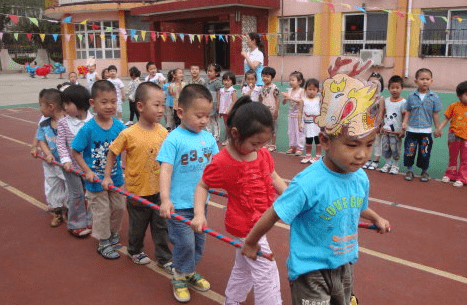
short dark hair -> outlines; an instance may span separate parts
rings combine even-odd
[[[63,93],[62,105],[65,103],[71,103],[75,104],[77,109],[87,111],[90,107],[89,100],[91,96],[88,89],[83,86],[79,85],[71,85],[64,90]]]
[[[388,90],[391,85],[391,84],[395,83],[399,83],[403,89],[404,85],[403,82],[403,78],[398,75],[394,75],[389,79],[388,84]]]
[[[192,67],[196,67],[200,68],[200,65],[198,64],[191,64],[190,66],[190,70]]]
[[[42,89],[39,94],[39,98],[44,99],[46,103],[53,104],[57,105],[57,106],[61,107],[62,103],[62,94],[59,90],[54,88],[49,88],[51,89]]]
[[[261,73],[263,75],[269,75],[274,79],[276,75],[276,70],[274,68],[270,67],[264,67]]]
[[[175,73],[175,70],[169,70],[167,76],[167,80],[169,83],[173,81],[173,77]]]
[[[156,66],[156,70],[157,68],[157,66],[155,62],[151,62],[151,61],[147,63],[146,66],[146,70],[149,70],[149,67],[152,65]]]
[[[374,72],[372,72],[369,77],[368,80],[371,78],[376,78],[380,82],[381,88],[381,92],[385,91],[384,90],[384,80],[382,76],[378,73]]]
[[[250,68],[247,72],[246,70],[245,77],[246,80],[247,75],[254,75],[255,79],[256,80],[257,80],[257,76],[255,71],[251,69]]]
[[[222,70],[221,66],[219,64],[215,63],[212,63],[207,66],[206,71],[207,72],[211,66],[213,67],[215,72],[216,72],[216,76],[219,76]]]
[[[273,133],[274,131],[274,121],[271,112],[268,107],[261,103],[253,102],[249,96],[242,96],[237,100],[229,114],[227,120],[227,131],[230,138],[230,130],[234,127],[238,130],[239,136],[239,141],[241,142],[250,137],[265,130],[265,128],[270,128]]]
[[[102,92],[114,91],[116,94],[116,89],[113,83],[107,80],[97,80],[93,85],[91,89],[91,98],[94,99]]]
[[[135,100],[136,102],[140,101],[144,103],[148,99],[149,91],[150,88],[157,90],[162,90],[160,86],[152,82],[147,81],[140,84],[137,88],[135,92]]]
[[[304,87],[305,89],[310,85],[312,84],[313,85],[317,88],[319,89],[320,88],[319,86],[319,82],[318,80],[314,78],[309,78],[311,79],[307,79],[307,80]]]
[[[300,87],[303,87],[304,85],[304,77],[302,73],[298,71],[293,71],[290,75],[289,77],[292,77],[293,76],[297,78],[297,80],[301,82]]]
[[[180,94],[179,99],[179,105],[182,109],[186,109],[190,107],[195,99],[204,98],[208,100],[211,103],[213,99],[211,94],[209,90],[204,86],[199,84],[190,84],[183,87],[183,88]]]
[[[130,76],[133,76],[139,78],[141,75],[141,73],[137,67],[134,66],[129,69]]]
[[[71,71],[71,73],[70,71],[68,75],[70,76],[72,74],[78,75],[75,71]]]
[[[116,66],[114,65],[110,65],[108,68],[109,71],[112,70],[118,71]]]
[[[459,83],[456,88],[456,93],[458,97],[462,96],[463,94],[467,92],[467,81],[465,81],[460,83]]]
[[[232,81],[232,85],[236,85],[236,77],[234,73],[230,71],[228,71],[224,73],[222,77],[222,80],[225,80],[230,79]]]
[[[420,74],[425,72],[429,73],[432,78],[433,76],[433,75],[431,70],[427,68],[420,68],[422,69],[418,69],[416,72],[415,77],[417,80]]]

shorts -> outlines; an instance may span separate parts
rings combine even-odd
[[[306,137],[306,144],[308,145],[312,145],[314,140],[315,144],[315,145],[319,145],[320,144],[319,137],[317,136],[313,136],[315,137]]]

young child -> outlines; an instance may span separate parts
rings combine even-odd
[[[126,150],[126,160],[125,175],[127,191],[154,203],[160,206],[159,183],[160,166],[156,159],[158,152],[168,132],[159,122],[164,113],[164,95],[162,89],[157,85],[151,82],[144,82],[136,89],[135,98],[137,110],[140,114],[140,120],[134,125],[122,131],[109,147],[106,163],[105,174],[102,184],[103,189],[108,191],[108,185],[113,183],[111,176],[111,170],[117,156]],[[127,251],[135,264],[149,264],[151,260],[143,251],[145,233],[149,224],[151,225],[151,233],[153,242],[155,246],[155,255],[158,266],[162,267],[168,273],[172,274],[172,253],[168,246],[168,236],[167,221],[159,216],[159,212],[138,202],[127,198],[127,209],[129,217],[128,246]]]
[[[40,110],[45,119],[40,122],[36,135],[36,138],[47,161],[43,162],[46,201],[53,216],[51,223],[51,227],[58,227],[63,221],[62,210],[67,201],[67,193],[64,174],[61,169],[50,162],[55,161],[60,162],[60,158],[58,152],[56,143],[58,134],[57,129],[57,122],[65,116],[61,105],[62,101],[61,92],[56,89],[43,89],[39,95],[39,100]]]
[[[448,137],[449,157],[449,163],[442,182],[448,183],[452,180],[456,181],[452,184],[456,187],[461,187],[467,183],[467,80],[457,85],[456,91],[459,101],[450,105],[445,112],[445,118],[435,132],[435,137],[438,137],[442,135],[442,130],[450,120],[450,125]],[[460,159],[459,169],[458,167],[458,158]]]
[[[389,222],[368,208],[369,182],[365,172],[361,168],[371,154],[377,126],[373,125],[374,120],[345,122],[345,117],[338,123],[340,127],[330,134],[336,122],[325,115],[336,117],[344,111],[344,102],[333,109],[321,110],[316,122],[324,130],[329,133],[319,132],[319,140],[326,153],[323,158],[309,166],[295,177],[285,191],[263,215],[250,232],[245,241],[242,253],[248,257],[256,259],[256,253],[260,248],[257,243],[263,235],[268,232],[279,219],[290,225],[290,240],[288,264],[288,275],[291,288],[292,304],[350,304],[352,285],[352,265],[358,258],[358,222],[360,217],[370,220],[377,226],[380,233],[390,232]],[[368,113],[369,106],[362,106],[360,115]]]
[[[276,197],[276,193],[280,194],[288,187],[274,169],[274,162],[267,149],[262,147],[271,139],[274,129],[274,122],[269,109],[264,105],[254,104],[249,96],[243,96],[237,101],[229,115],[227,131],[230,141],[226,148],[214,157],[212,162],[206,168],[195,192],[195,216],[192,222],[192,227],[196,232],[201,233],[203,225],[207,225],[205,213],[208,190],[212,188],[222,188],[229,193],[225,223],[226,231],[239,239],[244,239],[255,223],[272,204]],[[237,249],[235,263],[230,276],[225,293],[226,299],[224,305],[239,304],[245,302],[250,291],[254,286],[255,304],[282,304],[279,275],[276,262],[262,258],[256,261],[243,257],[240,249]],[[265,236],[259,242],[261,246],[261,251],[267,253],[271,252]]]
[[[92,87],[90,103],[96,116],[89,120],[78,132],[71,144],[72,154],[79,166],[86,173],[86,197],[92,212],[93,228],[93,235],[99,240],[97,252],[107,259],[116,259],[120,256],[113,246],[119,243],[120,239],[118,232],[120,230],[125,206],[125,197],[117,193],[103,190],[102,185],[91,182],[96,178],[103,179],[105,171],[107,153],[112,142],[125,127],[125,125],[113,117],[117,106],[117,94],[115,86],[111,82],[104,80],[99,80]],[[115,186],[120,187],[124,182],[120,160],[118,156],[112,167],[112,180]]]
[[[406,100],[400,96],[401,92],[403,89],[403,80],[399,75],[394,75],[389,79],[388,86],[391,96],[385,99],[384,115],[381,136],[382,154],[386,160],[385,165],[379,170],[384,173],[398,174],[399,172],[398,162],[400,158],[402,139],[404,136],[404,132],[402,129],[402,124]]]
[[[117,77],[117,70],[116,66],[112,65],[111,64],[108,68],[109,72],[109,77],[108,81],[112,82],[116,89],[117,93],[117,104],[116,113],[117,119],[121,122],[123,122],[122,114],[123,110],[123,100],[122,100],[125,95],[124,90],[124,85],[122,81]]]
[[[95,60],[92,58],[91,58],[88,63],[87,68],[88,66],[88,72],[85,77],[86,77],[88,91],[91,92],[92,87],[95,81],[100,80],[101,78],[96,71],[96,67]]]
[[[85,87],[81,86],[72,85],[63,90],[63,106],[67,114],[67,116],[58,121],[57,126],[58,133],[57,144],[60,160],[63,165],[63,171],[66,181],[68,192],[68,197],[67,226],[70,233],[76,237],[83,237],[89,235],[92,231],[92,214],[85,199],[84,188],[84,179],[70,172],[71,168],[81,170],[72,155],[70,146],[74,138],[83,125],[89,121],[93,116],[88,110],[90,107],[89,103],[90,93]]]
[[[173,100],[173,96],[169,94],[169,88],[168,88],[173,81],[174,70],[170,70],[167,75],[167,83],[164,83],[163,88],[163,89],[165,96],[165,108],[164,119],[166,128],[169,132],[174,129],[174,119]]]
[[[289,148],[286,152],[286,154],[294,154],[297,156],[302,156],[304,145],[304,135],[301,128],[302,120],[304,91],[302,87],[304,82],[303,74],[298,71],[293,71],[289,77],[289,83],[290,87],[287,92],[283,92],[281,93],[284,98],[283,105],[289,102],[288,121],[288,128]]]
[[[242,89],[242,96],[243,96],[247,95],[251,97],[252,101],[257,102],[259,101],[259,96],[261,92],[262,87],[256,85],[257,79],[256,73],[255,71],[250,69],[245,74],[245,80],[246,84]]]
[[[224,124],[227,128],[227,117],[231,110],[237,99],[237,90],[232,86],[236,84],[236,77],[232,72],[228,71],[228,72],[224,73],[222,77],[222,82],[224,87],[219,90],[219,94],[217,95],[218,101],[217,103],[219,116],[223,119]],[[226,138],[222,145],[226,145],[228,142],[227,137],[228,137],[226,132]]]
[[[135,93],[137,88],[141,82],[140,81],[141,72],[135,67],[131,67],[129,71],[131,80],[128,86],[126,95],[129,102],[130,116],[129,121],[126,122],[125,125],[128,126],[132,125],[133,123],[134,116],[136,115],[137,120],[139,120],[139,114],[136,108]]]
[[[207,68],[207,72],[208,80],[207,85],[206,85],[210,92],[213,98],[213,107],[207,127],[207,131],[211,133],[218,142],[220,138],[220,127],[218,118],[219,114],[217,111],[218,107],[217,103],[219,98],[217,96],[222,86],[221,80],[219,78],[221,71],[221,66],[215,63],[211,63]]]
[[[78,76],[76,72],[70,72],[68,76],[69,81],[71,85],[80,85],[78,80]]]
[[[373,146],[374,152],[373,160],[369,159],[363,167],[364,169],[375,170],[379,167],[379,160],[382,154],[381,134],[377,133]],[[380,94],[384,89],[384,81],[382,76],[378,73],[372,72],[367,81],[375,84],[379,87],[378,94]],[[385,102],[383,97],[379,97],[380,112],[379,112],[381,116],[378,121],[382,120],[382,116],[384,113],[384,106]]]
[[[187,83],[188,84],[198,84],[206,86],[207,83],[205,79],[201,77],[200,76],[200,69],[199,65],[195,64],[192,64],[190,68],[190,72],[192,77]]]
[[[303,111],[303,127],[305,135],[306,145],[306,155],[301,161],[302,164],[311,163],[318,161],[321,157],[321,147],[318,135],[320,131],[319,126],[315,123],[315,119],[320,113],[320,103],[319,99],[317,95],[319,91],[319,81],[313,78],[307,80],[305,84],[305,93]],[[315,141],[316,157],[312,158],[312,145]]]
[[[270,152],[276,151],[277,119],[278,121],[279,107],[279,98],[280,92],[278,88],[272,81],[275,77],[276,73],[275,69],[271,67],[264,67],[261,73],[261,77],[264,85],[261,90],[259,97],[259,102],[267,106],[270,110],[272,114],[274,122],[275,130],[276,130],[273,134],[271,139],[271,143],[266,146]]]
[[[108,68],[104,68],[101,73],[101,79],[103,80],[107,80],[111,77],[110,76]]]
[[[160,216],[166,218],[170,218],[170,214],[174,212],[190,220],[194,217],[193,198],[196,186],[202,175],[204,168],[211,160],[212,156],[218,152],[218,148],[213,136],[204,130],[208,122],[212,107],[212,96],[206,87],[196,84],[192,84],[184,87],[180,95],[178,113],[181,120],[181,125],[169,134],[163,144],[156,159],[161,163],[160,181],[161,203]],[[173,260],[174,274],[172,283],[174,296],[180,302],[187,302],[191,299],[187,284],[198,290],[203,291],[210,289],[210,284],[202,276],[195,272],[196,266],[200,260],[204,251],[205,235],[196,233],[188,226],[181,222],[171,219],[168,224],[170,241],[173,245]]]
[[[179,126],[180,124],[180,119],[177,114],[178,104],[180,94],[183,88],[186,84],[183,80],[184,77],[183,70],[179,68],[173,70],[173,80],[169,86],[168,87],[169,93],[173,98],[173,108],[174,126],[175,128]]]
[[[404,166],[408,169],[404,180],[409,181],[414,179],[413,168],[416,153],[418,149],[417,166],[422,169],[420,180],[423,182],[428,182],[430,178],[428,172],[431,151],[433,143],[432,136],[432,125],[434,122],[435,129],[439,129],[439,114],[438,112],[442,110],[441,103],[437,95],[429,89],[433,81],[431,69],[421,68],[415,73],[415,79],[418,89],[408,96],[406,104],[406,113],[402,125],[403,130],[406,130],[406,135],[404,143]]]
[[[156,64],[153,62],[148,62],[146,65],[146,69],[148,73],[148,74],[145,79],[145,81],[149,81],[159,85],[163,85],[163,84],[166,80],[166,79],[163,74],[158,72]]]

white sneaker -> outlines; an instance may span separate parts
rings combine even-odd
[[[458,180],[454,182],[453,185],[455,187],[462,187],[463,185],[464,184],[460,181]]]
[[[384,173],[388,173],[390,169],[392,169],[390,164],[388,163],[386,163],[380,170],[380,172]]]
[[[311,163],[312,163],[312,160],[311,155],[306,155],[301,161],[302,164]]]
[[[444,183],[449,183],[450,182],[450,178],[446,176],[442,176],[444,177],[440,180]]]
[[[368,160],[363,166],[363,167],[361,168],[366,169],[371,165],[372,161],[370,160]]]
[[[133,122],[132,121],[128,121],[124,124],[127,126],[133,125]]]
[[[399,173],[399,167],[396,165],[392,165],[390,170],[389,172],[390,174],[394,174],[394,175]]]
[[[378,168],[379,162],[373,161],[372,161],[370,165],[368,167],[369,170],[374,170]]]

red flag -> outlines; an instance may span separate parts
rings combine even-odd
[[[405,17],[404,16],[404,14],[400,12],[397,12],[397,15],[401,18]]]
[[[94,34],[89,34],[91,44],[93,42],[94,38]]]
[[[12,21],[16,24],[20,23],[19,22],[18,17],[15,15],[11,15],[11,14],[7,16],[12,20],[10,21]]]
[[[156,33],[155,32],[151,32],[150,34],[152,41],[156,41]]]
[[[209,35],[204,35],[204,37],[207,44],[209,41]]]
[[[93,23],[92,25],[92,29],[97,30],[100,28],[100,27]]]
[[[32,37],[32,35],[33,34],[30,33],[26,34],[26,35],[29,41],[31,41]]]
[[[331,9],[334,14],[335,12],[335,8],[333,4],[331,3],[326,3],[328,2],[324,3]]]

